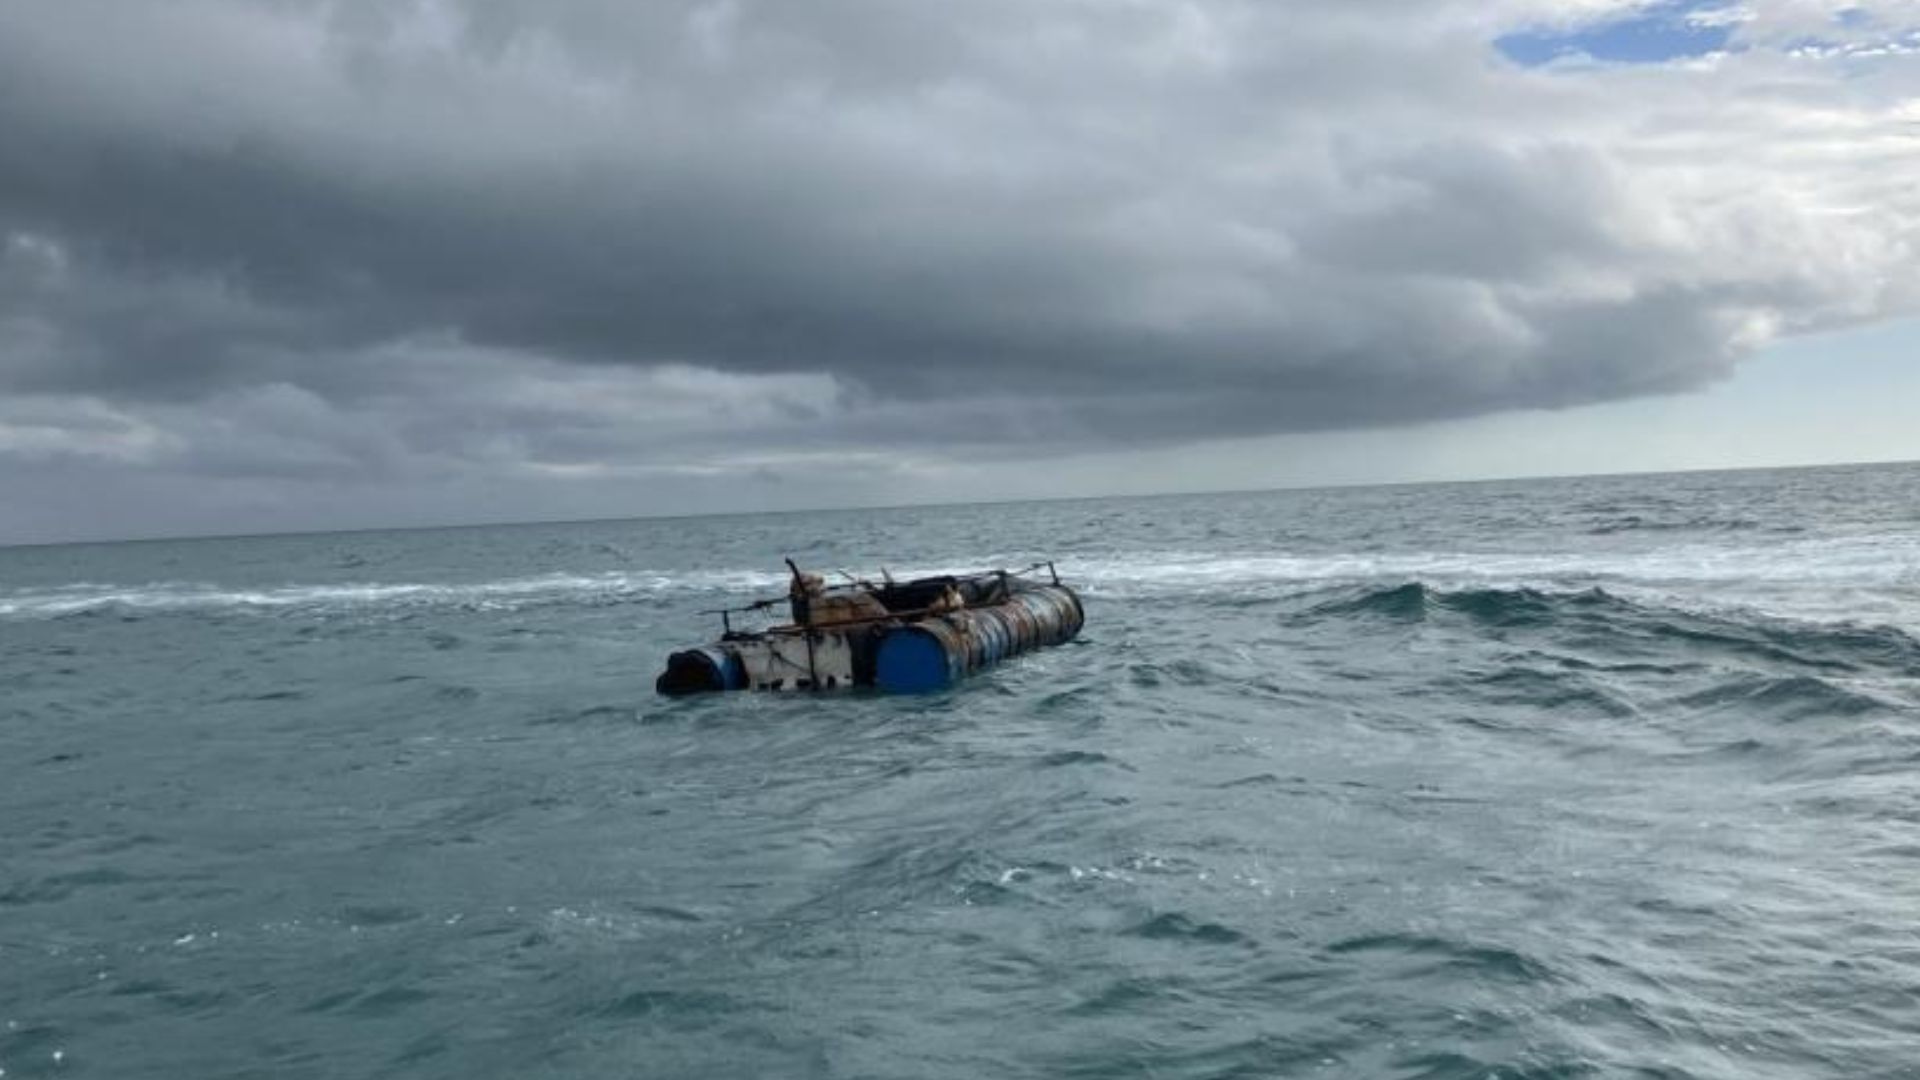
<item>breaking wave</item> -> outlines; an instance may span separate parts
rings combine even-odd
[[[1920,539],[1905,535],[1868,535],[1756,545],[1676,544],[1638,550],[1550,551],[1535,553],[1480,551],[1225,554],[1172,551],[1073,562],[1074,577],[1102,587],[1136,589],[1177,588],[1223,582],[1256,584],[1271,582],[1355,581],[1384,578],[1517,583],[1616,580],[1646,582],[1761,582],[1920,586]]]
[[[0,617],[47,618],[118,610],[155,613],[227,610],[316,613],[383,607],[410,609],[439,607],[496,610],[560,603],[615,603],[647,600],[671,594],[725,593],[772,588],[782,584],[782,576],[749,571],[715,571],[692,574],[610,573],[586,575],[551,574],[472,583],[393,583],[287,584],[240,589],[198,582],[159,582],[137,585],[81,583],[0,594]]]
[[[1896,535],[1867,535],[1751,546],[1669,545],[1643,550],[1515,552],[1203,552],[1175,550],[1063,558],[1059,572],[1092,600],[1169,598],[1260,602],[1338,586],[1401,587],[1415,582],[1434,590],[1517,589],[1545,593],[1579,593],[1600,588],[1613,597],[1692,608],[1746,610],[1817,621],[1864,621],[1920,628],[1920,539]],[[780,590],[786,575],[761,568],[724,567],[698,570],[638,569],[585,573],[556,572],[468,582],[395,581],[289,582],[243,587],[204,581],[90,582],[0,590],[0,618],[39,619],[105,613],[245,612],[300,615],[436,609],[511,610],[539,606],[733,600]],[[967,569],[955,562],[896,569],[902,575]],[[1023,551],[982,561],[1017,565],[1031,554]]]
[[[1176,552],[1074,562],[1071,577],[1091,598],[1215,597],[1239,601],[1272,599],[1330,587],[1419,585],[1439,591],[1529,590],[1537,594],[1580,594],[1597,588],[1618,599],[1703,611],[1741,614],[1756,613],[1813,622],[1882,623],[1920,630],[1920,547],[1909,537],[1876,536],[1755,546],[1673,545],[1643,551],[1459,552],[1198,555]]]
[[[1455,623],[1467,629],[1491,631],[1541,631],[1609,642],[1615,651],[1681,646],[1696,654],[1739,655],[1791,669],[1842,672],[1876,669],[1899,673],[1920,672],[1920,637],[1895,626],[1812,622],[1749,612],[1720,612],[1638,601],[1598,588],[1562,593],[1527,587],[1446,589],[1414,582],[1400,585],[1343,589],[1306,607],[1294,617],[1300,621],[1372,619],[1404,623]]]

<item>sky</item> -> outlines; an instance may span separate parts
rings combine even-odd
[[[977,0],[957,6],[874,0],[460,0],[9,0],[0,6],[0,543],[1920,458],[1920,372],[1920,0],[1355,0]]]

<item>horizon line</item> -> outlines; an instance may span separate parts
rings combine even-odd
[[[1014,505],[1118,499],[1162,499],[1187,497],[1354,490],[1400,487],[1428,487],[1560,480],[1567,481],[1639,476],[1669,476],[1724,473],[1802,471],[1909,465],[1920,465],[1920,458],[1771,465],[1719,466],[1556,474],[1522,474],[1442,479],[1356,481],[1343,483],[1285,484],[1268,487],[1205,488],[1143,493],[1113,493],[968,500],[861,504],[778,509],[705,511],[694,513],[645,513],[583,518],[545,518],[404,525],[384,525],[260,532],[213,532],[124,537],[11,542],[0,540],[0,550],[79,546],[348,535],[387,532],[436,531],[635,522],[695,520],[713,518]]]

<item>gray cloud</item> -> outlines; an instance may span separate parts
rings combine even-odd
[[[1920,77],[1874,43],[1899,40],[1893,21],[1833,23],[1837,5],[1801,0],[1751,11],[1739,54],[1659,67],[1520,70],[1490,46],[1501,30],[1623,7],[1608,0],[1298,6],[1237,2],[1038,5],[999,0],[939,11],[876,1],[618,3],[205,1],[131,7],[97,0],[23,0],[0,9],[0,385],[33,406],[34,422],[0,415],[0,461],[92,461],[192,475],[400,483],[528,470],[554,475],[766,470],[772,460],[931,460],[960,451],[1015,455],[1404,422],[1669,392],[1710,382],[1771,337],[1914,311],[1916,195]],[[1836,48],[1814,55],[1796,43],[1829,26]]]

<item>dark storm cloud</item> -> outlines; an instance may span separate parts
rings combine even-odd
[[[1710,381],[1769,335],[1885,315],[1911,306],[1913,191],[1872,179],[1913,163],[1909,75],[1762,50],[1723,63],[1649,71],[1527,72],[1502,62],[1488,44],[1504,26],[1591,16],[1612,0],[1340,4],[1324,10],[1256,3],[977,3],[943,9],[868,0],[530,3],[511,0],[125,4],[22,0],[0,13],[0,389],[145,429],[151,459],[186,471],[434,475],[460,467],[695,467],[728,447],[769,454],[967,446],[1013,452],[1380,424],[1671,391]],[[19,423],[0,430],[0,454],[86,451]],[[1755,42],[1817,22],[1817,3],[1745,24]]]

